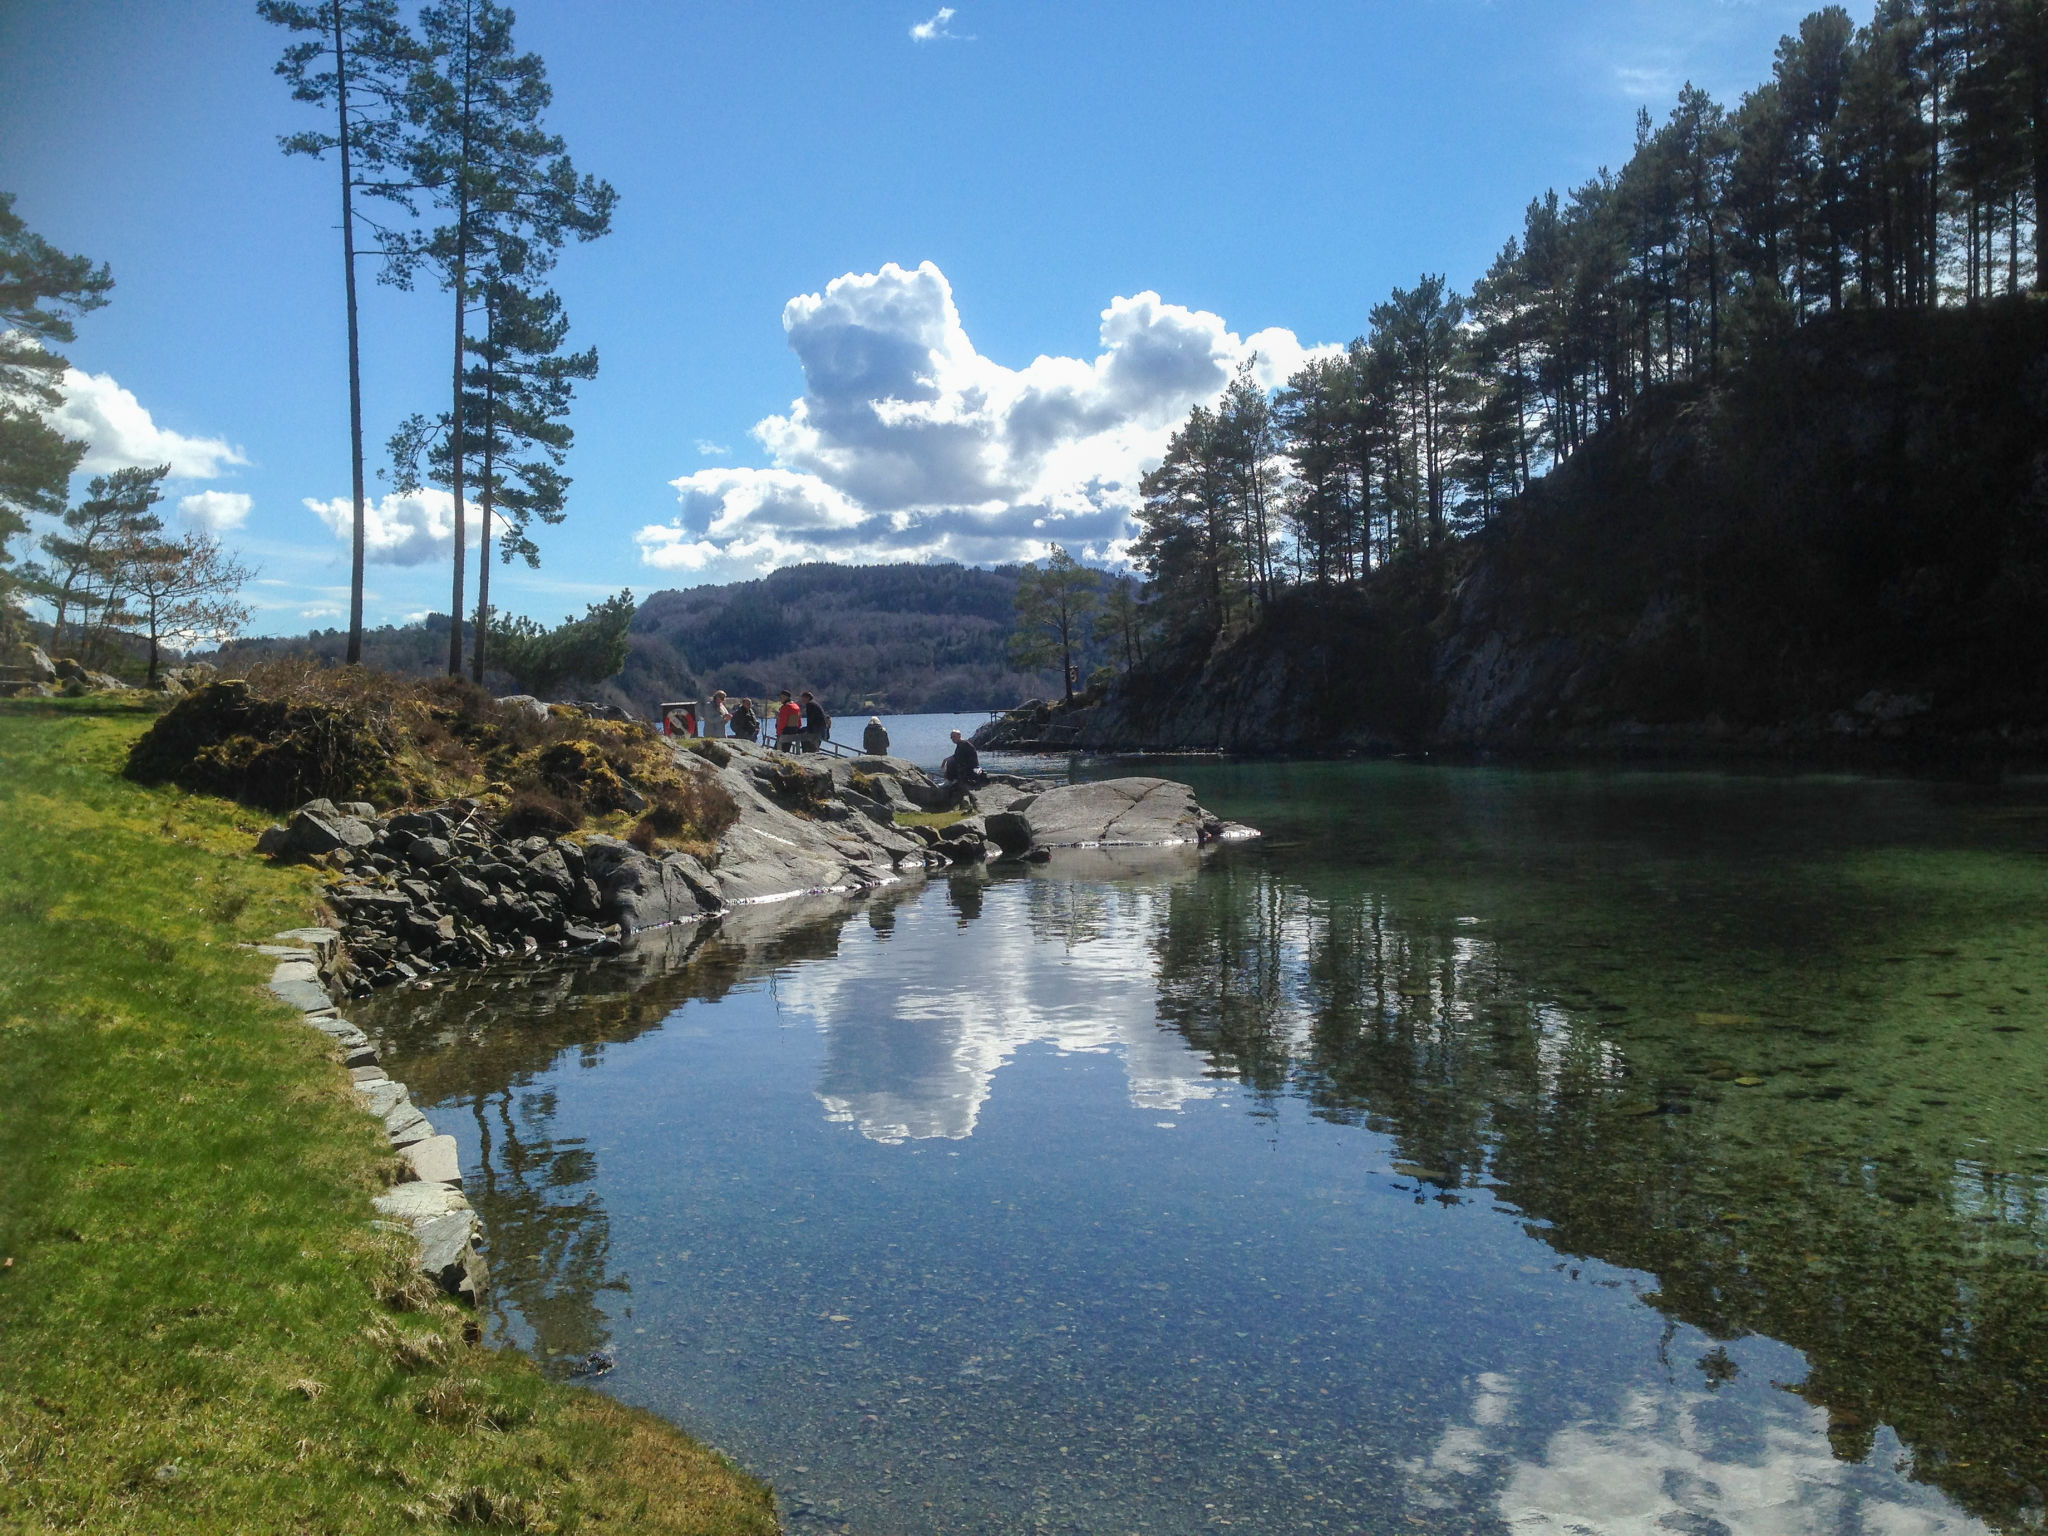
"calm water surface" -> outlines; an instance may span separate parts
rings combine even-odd
[[[794,1532],[1926,1532],[2040,1528],[2048,1440],[2048,786],[1966,790],[1869,780],[1325,765],[1176,767],[1212,809],[1267,829],[1256,845],[1067,856],[1027,871],[960,874],[867,899],[753,908],[708,931],[660,933],[620,960],[381,999],[366,1021],[420,1101],[462,1142],[470,1196],[491,1227],[496,1328],[565,1375],[599,1348],[617,1362],[599,1386],[675,1418],[775,1483]]]

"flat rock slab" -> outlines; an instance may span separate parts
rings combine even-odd
[[[341,940],[340,931],[326,927],[316,926],[291,929],[272,935],[279,944],[308,947],[322,955],[332,952]]]
[[[384,1116],[384,1121],[388,1137],[394,1147],[401,1148],[436,1134],[430,1120],[406,1098]]]
[[[386,1218],[411,1224],[433,1220],[453,1213],[470,1211],[469,1203],[459,1189],[440,1182],[416,1182],[400,1184],[373,1198],[373,1208]]]
[[[310,957],[303,959],[282,959],[274,968],[270,980],[272,986],[290,982],[310,982],[317,985],[319,980],[318,968],[314,961]]]
[[[269,990],[281,1000],[303,1012],[310,1013],[334,1010],[334,1001],[316,980],[293,979],[269,982]]]
[[[387,1116],[402,1103],[406,1101],[408,1096],[405,1085],[385,1077],[380,1080],[359,1085],[356,1091],[368,1112],[381,1118]]]
[[[1205,818],[1188,786],[1167,779],[1136,777],[1057,787],[1036,796],[1022,810],[1008,814],[1021,816],[1035,844],[1052,848],[1109,845],[1149,845],[1199,842]]]
[[[447,1135],[434,1135],[401,1149],[400,1153],[415,1180],[426,1183],[459,1184],[461,1180],[457,1143],[454,1137]]]

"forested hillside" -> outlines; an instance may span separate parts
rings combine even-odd
[[[771,696],[781,688],[814,690],[834,714],[994,709],[1026,695],[1056,691],[1056,677],[1021,671],[1008,658],[1019,572],[1013,567],[984,570],[948,564],[852,567],[815,564],[787,568],[752,582],[655,592],[640,605],[631,625],[625,669],[610,681],[572,680],[565,692],[622,703],[648,715],[661,699],[704,698],[717,687],[737,696]],[[423,677],[446,670],[449,619],[437,613],[416,624],[370,628],[363,635],[363,661],[374,668]],[[259,638],[240,642],[214,659],[244,661],[285,654],[305,654],[338,663],[346,653],[347,632],[330,628],[304,636]],[[518,684],[502,674],[490,680],[502,690]]]
[[[1913,316],[2040,292],[2048,277],[2048,9],[2034,0],[1887,0],[1861,29],[1839,5],[1813,12],[1779,45],[1772,77],[1726,108],[1689,84],[1662,123],[1641,112],[1630,159],[1575,188],[1534,197],[1516,234],[1467,293],[1430,273],[1369,309],[1365,331],[1343,354],[1314,358],[1272,396],[1242,376],[1214,407],[1196,407],[1145,484],[1137,550],[1164,630],[1222,641],[1248,628],[1292,586],[1338,587],[1404,559],[1438,556],[1631,416],[1687,385],[1707,386],[1811,326],[1866,312]]]
[[[1794,743],[1970,741],[2042,748],[2048,693],[2038,654],[2048,603],[2048,7],[2031,0],[1887,0],[1860,29],[1839,5],[1815,11],[1779,44],[1771,77],[1727,108],[1689,84],[1661,124],[1643,111],[1628,162],[1565,193],[1545,192],[1469,293],[1430,273],[1369,310],[1366,331],[1342,353],[1314,358],[1270,395],[1244,373],[1213,407],[1196,407],[1144,483],[1135,556],[1149,580],[1150,657],[1097,705],[1033,727],[1083,745],[1305,750],[1345,747],[1540,747],[1616,741]]]
[[[614,687],[637,706],[648,707],[661,698],[703,697],[717,687],[737,696],[771,696],[780,688],[812,688],[834,713],[964,711],[991,708],[1056,688],[1054,678],[1019,671],[1008,658],[1019,572],[1013,567],[984,570],[948,564],[853,567],[814,564],[789,567],[755,581],[655,593],[643,603],[631,627],[629,661]]]

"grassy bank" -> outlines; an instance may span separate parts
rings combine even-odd
[[[393,1176],[394,1158],[320,1038],[258,990],[269,964],[234,945],[311,919],[310,873],[270,867],[248,851],[260,817],[224,801],[126,783],[118,772],[148,714],[91,699],[0,706],[0,1238],[0,1529],[383,1532],[453,1523],[538,1531],[773,1532],[768,1491],[665,1424],[598,1395],[547,1385],[524,1359],[464,1341],[470,1315],[409,1279],[405,1238],[371,1230],[368,1198]]]

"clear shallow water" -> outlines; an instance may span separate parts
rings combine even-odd
[[[2048,1457],[2048,1126],[2041,1107],[2048,1022],[2048,796],[1842,780],[1208,764],[1181,769],[1213,809],[1267,828],[1263,843],[1215,851],[1074,855],[1025,873],[964,875],[853,904],[754,909],[711,933],[671,933],[621,961],[521,978],[477,979],[365,1020],[462,1151],[492,1236],[498,1328],[562,1372],[601,1345],[617,1359],[602,1387],[671,1415],[776,1483],[794,1531],[1964,1531],[2037,1522]]]

